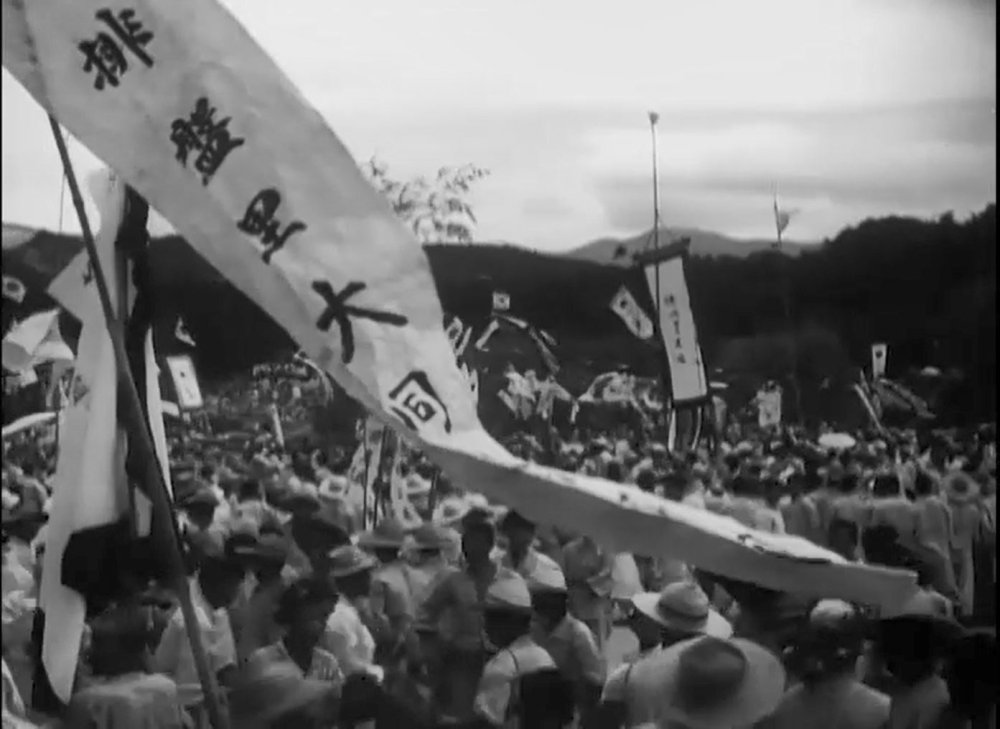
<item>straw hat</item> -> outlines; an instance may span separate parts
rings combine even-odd
[[[979,487],[977,483],[964,472],[953,472],[946,475],[942,482],[942,488],[945,496],[948,502],[954,504],[963,504],[970,503],[976,500],[979,494]]]
[[[233,547],[233,553],[237,556],[255,558],[262,561],[277,564],[284,564],[289,556],[290,546],[285,538],[276,534],[267,533],[259,536],[253,544],[244,544]]]
[[[539,559],[534,570],[527,580],[530,593],[534,594],[545,593],[567,593],[567,586],[563,571],[555,561]]]
[[[711,607],[708,597],[699,586],[691,582],[685,581],[669,584],[660,593],[650,592],[642,593],[632,596],[631,601],[637,611],[666,628],[674,631],[692,634],[703,634],[720,638],[728,638],[733,634],[732,626],[724,617]]]
[[[447,527],[442,526],[431,523],[425,523],[412,531],[410,535],[413,541],[415,548],[419,550],[440,550],[445,548],[450,545],[451,541],[449,536]]]
[[[346,577],[372,570],[379,565],[376,560],[356,546],[348,544],[334,549],[329,553],[330,567],[330,574],[334,579]]]
[[[246,727],[255,726],[262,727],[293,712],[315,705],[329,697],[334,689],[329,682],[303,678],[297,667],[284,662],[262,664],[252,664],[243,678],[234,688],[230,695],[231,715],[235,726]]]
[[[527,583],[519,574],[509,571],[503,575],[499,577],[491,584],[487,590],[484,602],[484,609],[513,612],[531,612],[532,608],[530,592]]]
[[[663,650],[657,659],[657,669],[662,672],[662,680],[657,683],[657,695],[654,699],[659,706],[658,716],[662,719],[672,720],[692,729],[730,729],[735,726],[751,726],[772,713],[784,694],[786,675],[779,658],[752,641],[737,638],[728,640],[703,636],[682,642]]]
[[[380,548],[401,548],[404,542],[406,534],[404,527],[399,521],[393,518],[386,518],[381,520],[371,529],[360,534],[358,538],[358,546],[371,549]]]

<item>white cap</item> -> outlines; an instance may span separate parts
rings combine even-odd
[[[484,602],[486,608],[496,608],[520,611],[531,611],[531,598],[527,583],[518,573],[510,572],[498,577],[488,588]]]
[[[556,562],[539,560],[528,580],[528,585],[531,592],[566,592],[567,587],[563,571]]]

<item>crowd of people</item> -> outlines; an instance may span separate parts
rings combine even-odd
[[[546,431],[510,440],[509,448],[525,458],[596,475],[733,518],[757,530],[800,535],[851,560],[914,570],[921,588],[902,611],[885,616],[870,606],[775,592],[703,570],[672,557],[610,553],[587,536],[536,523],[475,494],[475,484],[452,484],[417,453],[404,466],[410,500],[423,523],[405,525],[372,503],[368,510],[352,500],[347,458],[311,446],[288,452],[266,433],[238,447],[193,436],[193,424],[171,438],[171,477],[197,630],[231,727],[439,727],[766,729],[977,729],[995,726],[996,668],[995,633],[995,427],[925,432],[900,430],[858,433],[853,447],[830,451],[802,429],[730,428],[713,447],[671,453],[649,434],[614,426],[601,433]],[[3,717],[6,726],[197,728],[209,726],[208,707],[177,594],[168,578],[147,579],[142,590],[90,605],[73,694],[67,705],[48,691],[39,649],[44,622],[37,605],[55,452],[26,437],[5,446],[3,469]],[[611,656],[624,641],[625,655]]]

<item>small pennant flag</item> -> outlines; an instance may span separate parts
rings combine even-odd
[[[190,347],[196,347],[196,343],[184,324],[182,318],[178,317],[174,332],[175,338],[182,343],[187,345]]]
[[[22,303],[27,292],[25,285],[18,279],[12,276],[2,275],[2,284],[3,298],[11,300],[18,304]]]
[[[791,219],[799,211],[795,210],[782,210],[779,206],[777,195],[775,195],[773,204],[776,228],[778,239],[775,246],[780,246],[780,240],[782,235],[789,224]]]
[[[510,310],[511,302],[510,296],[507,292],[497,291],[493,293],[492,301],[493,311],[505,312]]]
[[[653,323],[640,306],[626,286],[622,285],[610,303],[610,307],[622,320],[633,335],[642,340],[647,340],[653,337],[654,333]]]

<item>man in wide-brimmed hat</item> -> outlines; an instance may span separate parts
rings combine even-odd
[[[377,643],[378,662],[382,665],[396,664],[402,659],[408,646],[415,652],[416,646],[412,639],[412,625],[415,618],[415,604],[414,583],[411,567],[403,561],[400,554],[406,535],[403,525],[396,519],[384,518],[372,529],[362,533],[358,539],[358,546],[373,553],[379,563],[373,574],[371,596],[371,609],[374,614],[384,617],[389,629],[385,634],[378,636]]]
[[[566,723],[573,715],[572,692],[560,676],[552,656],[531,637],[532,613],[531,595],[526,581],[517,573],[506,571],[487,588],[483,604],[483,631],[497,653],[483,667],[473,702],[473,713],[490,727],[504,727],[513,716],[519,718],[525,725],[556,726],[556,722],[536,724],[528,720],[530,716],[550,715],[554,713]],[[527,688],[526,679],[540,675],[548,684],[548,696],[542,695]]]
[[[888,722],[890,701],[888,696],[864,684],[856,678],[858,661],[862,654],[866,634],[864,617],[855,606],[840,600],[821,600],[810,612],[807,623],[785,654],[786,667],[800,682],[786,692],[778,708],[765,724],[767,729],[799,729],[803,727],[827,728],[848,727],[855,729],[882,729]]]
[[[874,631],[877,653],[887,670],[900,686],[893,694],[890,709],[889,727],[934,726],[948,705],[949,697],[946,683],[940,674],[941,664],[962,632],[961,626],[949,615],[942,612],[940,602],[926,591],[918,591],[898,609],[883,615],[876,625]]]
[[[549,653],[564,679],[573,687],[574,699],[578,713],[585,725],[588,718],[598,702],[605,678],[605,662],[598,647],[594,636],[586,624],[569,614],[567,586],[561,568],[545,565],[536,570],[528,584],[535,616],[535,622],[532,634],[533,639]]]
[[[375,662],[376,641],[372,634],[373,627],[377,635],[388,628],[384,621],[384,616],[376,615],[371,608],[370,598],[373,574],[378,565],[376,559],[354,545],[348,544],[330,551],[326,569],[327,576],[332,579],[340,597],[334,610],[328,619],[321,646],[335,656],[345,676],[357,673],[368,673],[381,679],[383,671]]]
[[[653,715],[635,727],[682,727],[686,729],[738,729],[754,725],[772,713],[782,697],[786,678],[781,662],[776,656],[753,642],[737,638],[725,640],[702,636],[672,646],[656,655],[656,671],[650,674],[648,682],[637,683],[633,689],[649,706]]]
[[[603,713],[622,722],[636,723],[650,719],[651,705],[640,700],[641,694],[634,694],[629,688],[634,681],[646,681],[645,674],[656,669],[650,661],[664,648],[698,635],[708,635],[719,638],[729,638],[732,634],[732,627],[711,605],[705,592],[693,580],[671,583],[659,593],[638,593],[628,600],[628,625],[639,641],[640,653],[635,660],[618,667],[608,678],[602,694]]]
[[[284,572],[290,549],[288,539],[282,535],[268,532],[261,535],[252,543],[234,547],[233,551],[237,558],[242,559],[248,571],[248,597],[242,605],[231,609],[233,626],[238,637],[237,654],[241,663],[256,649],[274,643],[281,631],[275,621],[275,613],[281,596],[289,582],[291,575]]]

